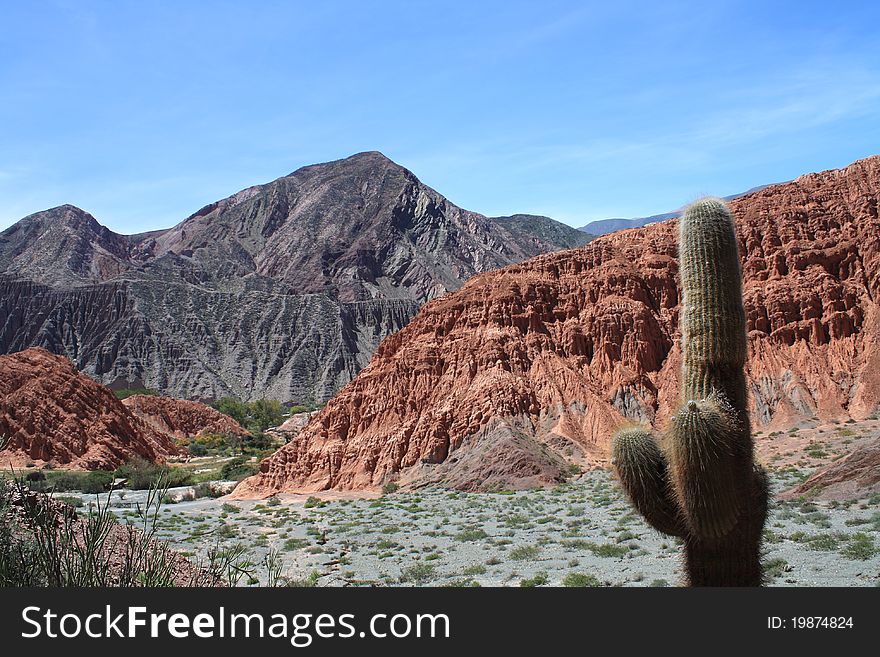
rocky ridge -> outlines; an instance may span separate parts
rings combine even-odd
[[[591,237],[544,217],[491,218],[459,208],[382,155],[371,151],[333,162],[303,168],[270,183],[249,188],[203,208],[171,229],[130,236],[118,235],[101,226],[90,214],[69,205],[30,215],[0,234],[0,353],[12,353],[35,345],[69,357],[78,368],[102,383],[118,387],[148,387],[182,399],[209,399],[230,396],[251,400],[267,397],[284,401],[319,402],[327,399],[364,367],[380,341],[406,324],[424,302],[457,288],[473,274],[489,271],[546,252],[584,243]]]
[[[155,429],[178,440],[206,434],[222,434],[244,436],[249,435],[248,431],[232,418],[202,403],[163,396],[149,395],[133,395],[122,400],[123,405],[142,420]]]
[[[155,429],[128,410],[110,390],[77,371],[68,358],[51,354],[43,349],[33,348],[11,355],[0,356],[0,434],[8,439],[8,445],[2,453],[3,466],[21,467],[31,463],[38,466],[49,464],[77,469],[113,469],[137,456],[158,463],[182,452],[170,436]]]
[[[783,499],[791,499],[803,496],[810,499],[847,500],[880,494],[880,439],[876,439],[871,443],[857,448],[852,453],[820,470],[804,482],[786,491],[779,496]]]
[[[293,441],[261,464],[261,473],[243,483],[235,493],[241,497],[260,497],[280,491],[297,492],[331,489],[373,489],[391,480],[414,485],[437,483],[470,489],[559,481],[571,463],[585,468],[606,463],[609,435],[624,421],[660,424],[676,403],[680,365],[675,221],[610,234],[581,248],[542,256],[470,279],[461,290],[428,303],[408,326],[383,341],[369,365],[328,404]],[[839,170],[804,175],[792,182],[770,186],[732,201],[742,260],[750,352],[747,369],[754,422],[762,426],[787,425],[797,416],[866,418],[880,402],[880,324],[876,300],[880,291],[880,157],[871,157]]]

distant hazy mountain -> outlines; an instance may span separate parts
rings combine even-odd
[[[646,217],[632,218],[628,219],[624,218],[614,218],[593,221],[577,229],[593,236],[603,235],[624,229],[638,227],[674,218],[680,215],[684,208],[683,207],[673,211]],[[770,185],[762,185],[750,189],[744,192],[723,197],[724,199],[728,201],[765,188]]]
[[[270,397],[285,400],[325,400],[365,365],[381,339],[405,325],[424,302],[461,286],[469,277],[547,252],[586,243],[591,237],[545,217],[491,218],[459,208],[380,153],[368,152],[333,162],[305,167],[270,183],[248,188],[202,209],[171,229],[130,236],[117,235],[80,208],[67,205],[30,215],[0,234],[0,354],[38,345],[71,358],[79,368],[104,383],[119,386],[144,385],[178,397],[209,398],[232,395],[248,399]]]

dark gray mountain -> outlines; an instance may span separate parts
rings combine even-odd
[[[470,276],[555,250],[585,244],[591,237],[545,217],[490,218],[459,208],[381,154],[371,151],[333,162],[305,167],[270,183],[252,187],[204,208],[171,229],[130,236],[114,234],[81,209],[66,205],[29,216],[0,234],[0,353],[11,353],[35,345],[69,356],[79,368],[104,383],[117,386],[147,386],[183,398],[215,398],[231,394],[245,399],[326,400],[364,367],[381,339],[405,325],[424,302],[459,287]]]
[[[577,229],[593,236],[603,235],[624,229],[638,227],[678,217],[684,209],[683,207],[674,211],[645,217],[627,219],[623,218],[613,218],[593,221]],[[724,200],[729,201],[763,189],[770,185],[761,185],[750,189],[744,192],[723,197]]]

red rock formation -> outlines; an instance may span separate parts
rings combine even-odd
[[[123,400],[123,404],[133,413],[155,429],[176,439],[183,439],[205,434],[227,434],[244,436],[250,433],[231,417],[199,402],[178,399],[170,397],[147,395],[134,395]]]
[[[264,496],[278,491],[373,488],[391,479],[415,483],[437,481],[466,489],[483,487],[490,469],[496,486],[557,479],[564,459],[587,467],[604,463],[612,430],[628,419],[653,422],[666,417],[677,402],[679,369],[676,223],[672,221],[608,235],[580,248],[539,257],[470,279],[462,289],[428,303],[407,327],[384,340],[370,364],[326,406],[294,440],[261,465],[261,473],[240,485],[237,496]],[[866,417],[880,400],[880,317],[875,299],[880,298],[880,224],[878,217],[880,157],[872,157],[840,170],[805,175],[789,183],[771,186],[730,202],[738,223],[751,354],[748,368],[756,424],[782,423],[797,415]],[[508,463],[510,448],[525,456]],[[483,454],[477,463],[467,454]]]
[[[40,464],[50,461],[57,465],[80,469],[113,469],[136,455],[152,461],[164,461],[165,457],[181,452],[169,436],[154,429],[130,412],[109,390],[78,371],[67,358],[51,354],[41,348],[32,348],[10,355],[0,356],[0,435],[10,439],[8,448],[0,454],[0,464],[20,466],[29,461]]]
[[[871,443],[860,447],[847,456],[818,471],[803,483],[781,494],[779,498],[790,499],[805,495],[811,498],[834,500],[856,499],[880,492],[880,438]]]

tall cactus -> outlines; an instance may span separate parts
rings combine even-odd
[[[744,367],[748,351],[740,267],[732,215],[720,199],[708,198],[689,205],[679,223],[679,257],[683,298],[681,315],[682,405],[669,422],[663,447],[642,427],[629,427],[617,432],[612,442],[612,464],[633,505],[656,530],[683,539],[686,571],[690,586],[757,586],[761,584],[760,543],[767,512],[767,480],[763,470],[754,463]]]

